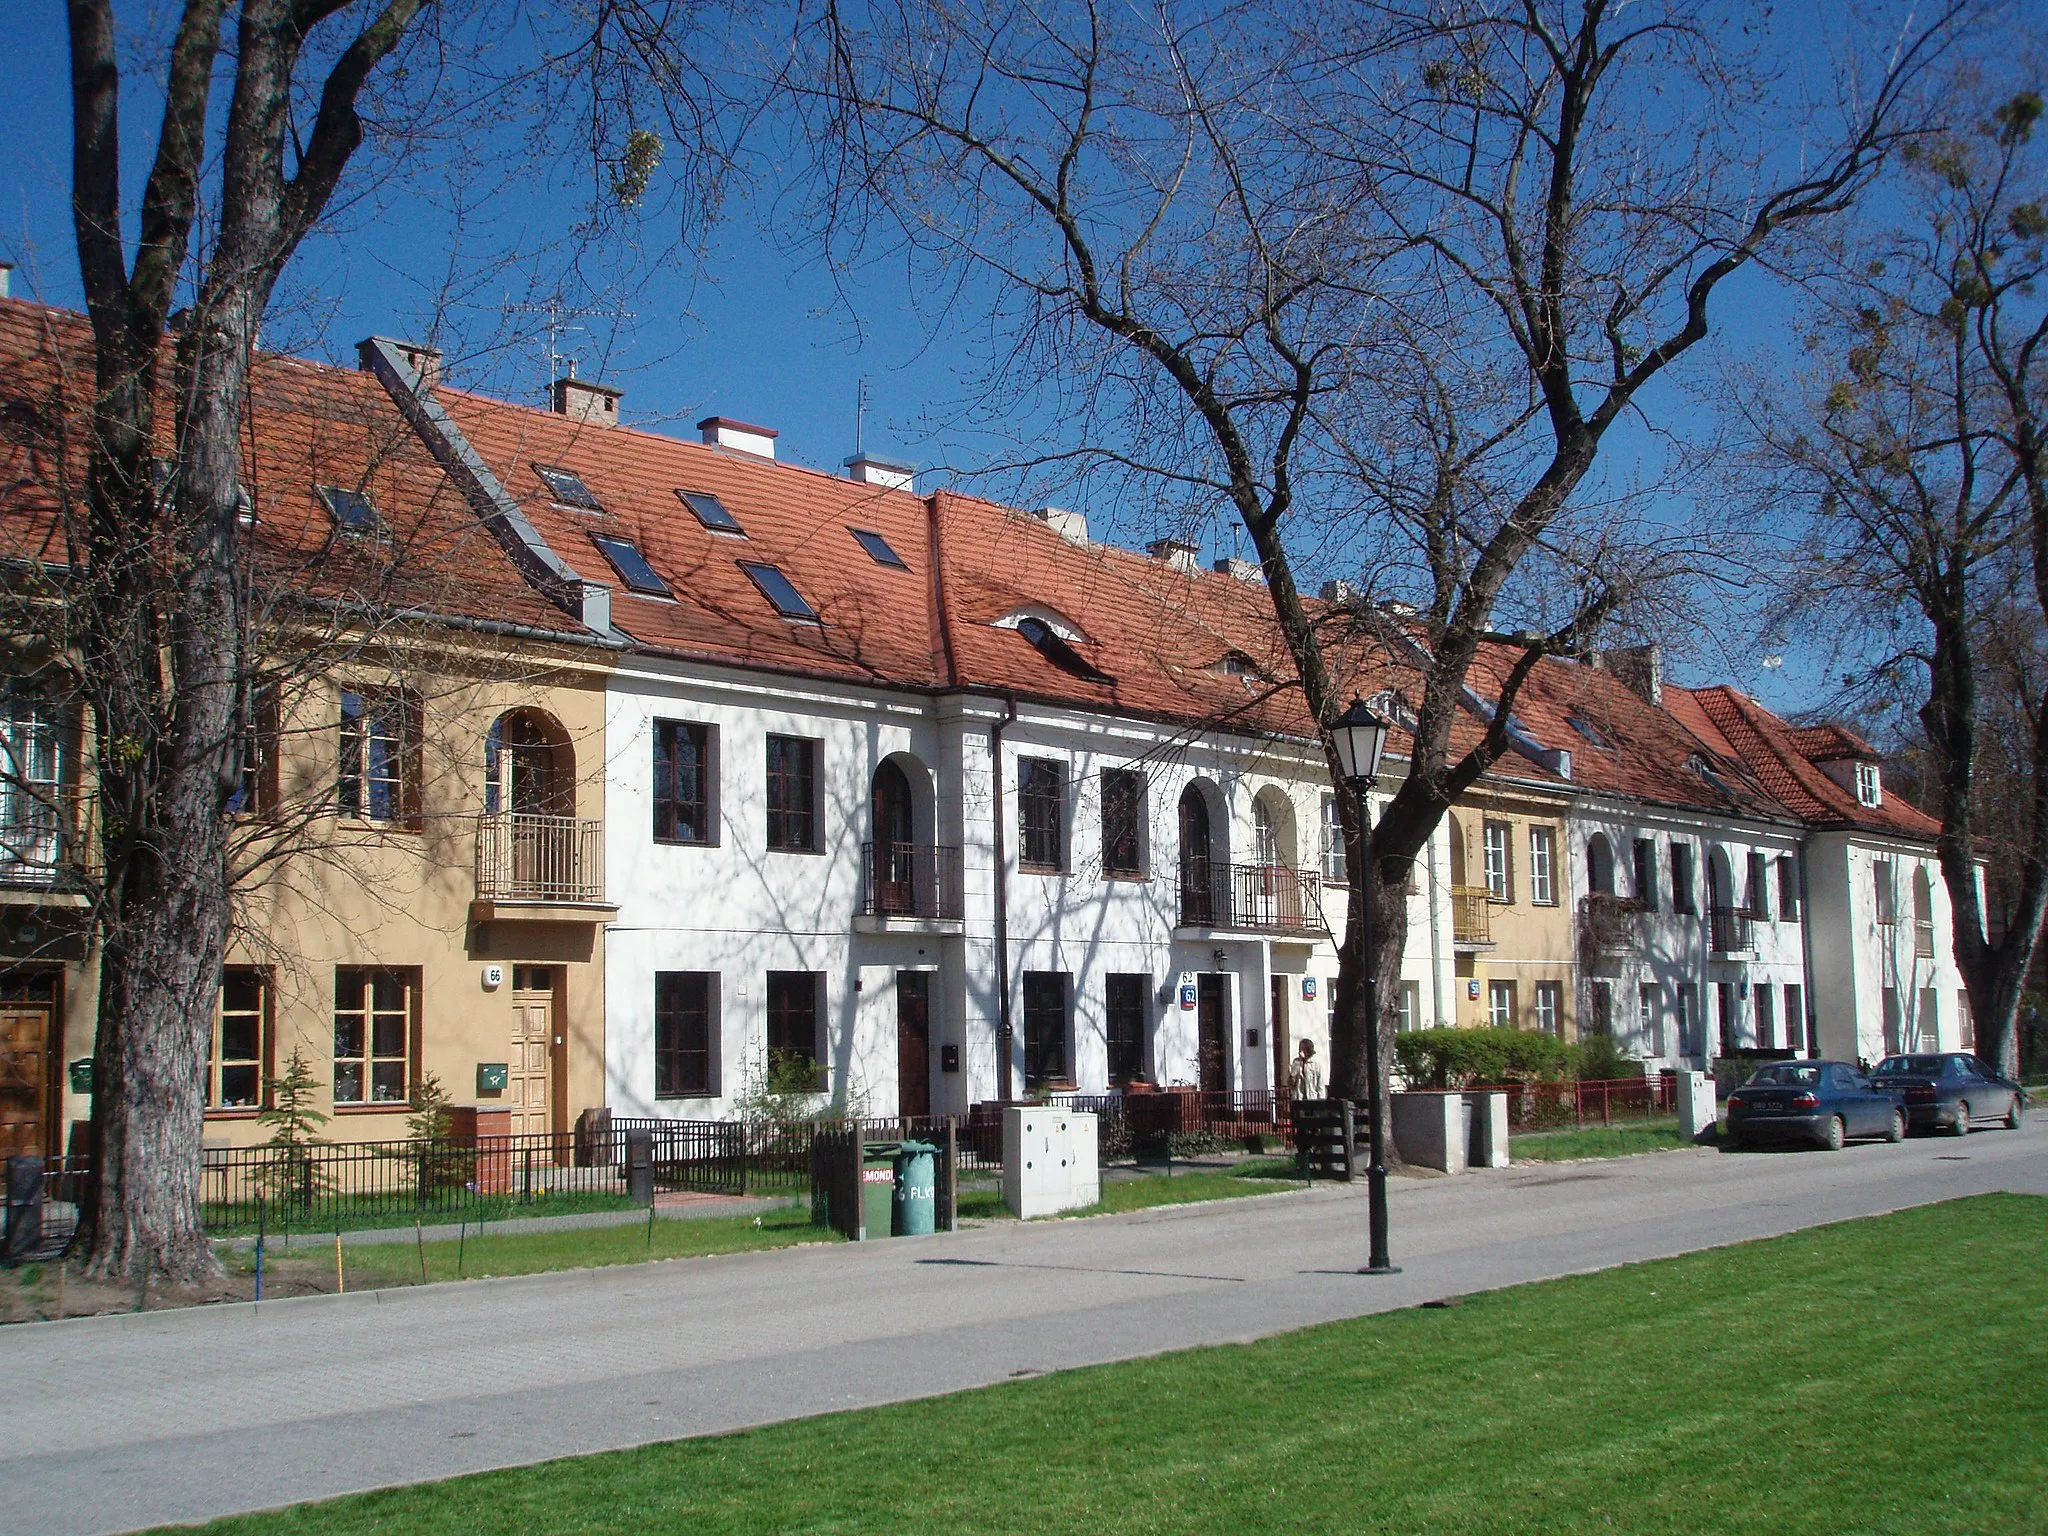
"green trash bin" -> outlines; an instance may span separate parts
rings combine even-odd
[[[893,1217],[896,1159],[901,1143],[893,1141],[870,1141],[862,1143],[862,1171],[861,1208],[866,1237],[872,1239],[893,1235]]]
[[[912,1140],[902,1142],[894,1160],[893,1209],[890,1231],[892,1236],[931,1235],[935,1230],[936,1200],[936,1161],[939,1149],[933,1144]]]

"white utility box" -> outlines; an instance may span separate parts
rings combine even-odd
[[[1023,1219],[1096,1205],[1100,1199],[1097,1115],[1054,1108],[1012,1106],[1004,1114],[1003,1196],[1006,1207]]]
[[[1717,1101],[1714,1080],[1709,1073],[1697,1071],[1681,1071],[1676,1074],[1676,1092],[1681,1134],[1692,1142],[1709,1143],[1714,1140],[1717,1129]]]

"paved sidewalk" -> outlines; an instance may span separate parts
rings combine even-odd
[[[1599,1163],[1530,1166],[1439,1181],[1395,1181],[1391,1209],[1398,1277],[1362,1278],[1364,1197],[1346,1186],[1083,1220],[997,1225],[932,1238],[736,1255],[534,1277],[10,1327],[0,1331],[0,1532],[56,1536],[125,1530],[989,1384],[1016,1375],[1254,1337],[1447,1295],[1597,1268],[2000,1188],[2048,1195],[2048,1123],[2035,1117],[2022,1132],[1853,1147],[1840,1154],[1727,1156],[1691,1150]]]

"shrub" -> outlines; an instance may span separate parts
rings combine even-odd
[[[1475,1082],[1552,1079],[1566,1075],[1573,1067],[1573,1049],[1550,1035],[1528,1030],[1492,1027],[1475,1029],[1440,1028],[1402,1033],[1396,1038],[1396,1059],[1405,1078],[1413,1085],[1444,1089],[1462,1087]]]
[[[1586,1080],[1610,1080],[1642,1075],[1643,1068],[1640,1062],[1626,1056],[1620,1051],[1611,1035],[1589,1035],[1581,1040],[1574,1048],[1577,1076]]]

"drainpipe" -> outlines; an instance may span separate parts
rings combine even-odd
[[[1435,841],[1433,835],[1423,851],[1428,871],[1430,956],[1430,974],[1432,994],[1432,1022],[1437,1027],[1446,1027],[1441,971],[1441,942],[1438,904],[1440,891]]]
[[[1012,1048],[1013,1032],[1007,930],[1006,818],[1002,751],[1005,729],[1018,718],[1015,694],[1005,693],[1005,713],[990,729],[990,752],[993,783],[994,917],[999,1023],[997,1033],[998,1071],[998,1098],[1007,1104],[1012,1098]]]
[[[1808,831],[1798,843],[1798,883],[1801,911],[1803,972],[1806,984],[1801,1005],[1807,1017],[1801,1020],[1807,1042],[1809,1059],[1821,1059],[1822,1053],[1818,1039],[1817,1016],[1817,998],[1812,939],[1812,912],[1808,889],[1808,848],[1816,834]]]

